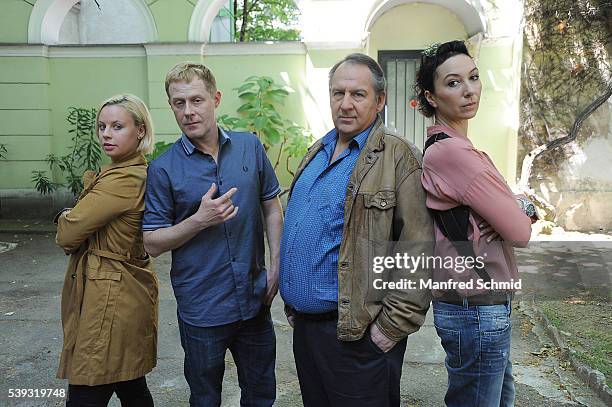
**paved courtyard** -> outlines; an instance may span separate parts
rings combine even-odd
[[[0,378],[0,406],[57,406],[65,403],[62,397],[40,398],[9,398],[9,389],[66,389],[67,383],[54,377],[62,340],[60,317],[60,295],[67,259],[54,243],[52,234],[28,234],[0,233],[0,242],[9,242],[17,245],[0,245]],[[513,313],[513,356],[517,386],[517,406],[605,406],[552,351],[544,351],[549,340],[530,316],[529,301],[517,301]],[[599,285],[609,290],[610,267],[612,263],[609,248],[590,247],[570,254],[575,260],[579,252],[590,256],[588,261],[575,261],[573,270],[561,256],[568,251],[567,246],[556,247],[537,245],[531,250],[520,254],[523,285],[532,288],[530,295],[543,297],[559,295],[566,289],[586,284]],[[167,253],[154,261],[160,282],[159,358],[157,367],[147,376],[156,406],[188,406],[188,389],[182,371],[183,353],[180,345],[176,316],[176,305],[169,279],[169,257]],[[402,387],[403,406],[442,406],[446,382],[443,350],[436,335],[430,314],[425,326],[409,339],[403,370]],[[292,331],[285,320],[280,299],[276,298],[272,310],[277,339],[277,406],[301,406],[300,392],[292,354]],[[223,389],[223,406],[239,406],[239,390],[233,361],[228,352]],[[110,405],[119,406],[114,397]]]

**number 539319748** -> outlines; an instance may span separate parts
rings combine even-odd
[[[10,388],[12,389],[8,389],[8,398],[41,398],[62,397],[62,398],[66,396],[66,390],[62,388],[63,389],[54,389],[50,388],[34,389],[30,388],[26,389],[22,388],[18,389],[14,389]]]

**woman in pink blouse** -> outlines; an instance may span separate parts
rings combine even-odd
[[[448,387],[444,402],[449,406],[474,407],[512,406],[514,402],[514,386],[510,356],[511,323],[510,318],[512,293],[520,286],[513,246],[525,246],[530,238],[532,218],[535,218],[535,207],[525,198],[514,195],[487,154],[475,148],[468,137],[468,121],[475,116],[479,106],[481,87],[478,70],[462,41],[451,41],[428,49],[423,53],[415,87],[418,94],[420,111],[427,117],[435,117],[435,124],[427,129],[428,137],[425,147],[422,182],[427,194],[427,205],[435,221],[436,256],[454,258],[453,265],[445,264],[434,270],[434,281],[441,284],[433,290],[434,324],[447,355],[445,362],[448,373]]]

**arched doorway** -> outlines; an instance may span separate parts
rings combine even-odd
[[[81,10],[80,0],[39,0],[35,4],[30,17],[28,29],[28,42],[32,44],[56,45],[64,43],[98,44],[127,43],[146,43],[156,41],[158,37],[154,19],[147,6],[143,0],[123,0],[106,3],[104,11],[94,16],[90,11],[90,7],[97,7],[87,2],[85,9]],[[81,11],[88,11],[88,15],[76,17],[73,15]],[[116,30],[108,29],[109,25],[116,26]],[[100,29],[95,25],[98,24],[107,29]],[[87,30],[91,31],[92,35],[87,36]],[[75,38],[73,31],[77,33]]]
[[[484,15],[473,5],[461,0],[436,1],[388,0],[375,2],[366,21],[365,29],[368,34],[367,52],[381,64],[387,79],[387,100],[383,116],[387,126],[394,129],[401,135],[423,148],[426,130],[431,121],[420,114],[413,87],[420,62],[420,52],[432,44],[455,39],[467,40],[471,36],[486,29]]]

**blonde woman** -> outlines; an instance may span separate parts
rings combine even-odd
[[[153,401],[145,380],[145,374],[151,371],[156,364],[158,293],[158,283],[143,245],[141,225],[144,208],[144,195],[147,165],[144,155],[153,149],[154,138],[150,115],[144,103],[135,96],[127,94],[113,97],[102,103],[96,118],[96,133],[104,152],[112,162],[102,167],[98,173],[86,172],[83,177],[84,188],[74,208],[62,212],[57,218],[57,244],[71,255],[63,288],[61,309],[64,340],[58,376],[69,380],[67,406],[106,406],[113,393],[117,394],[123,406],[153,406]]]

